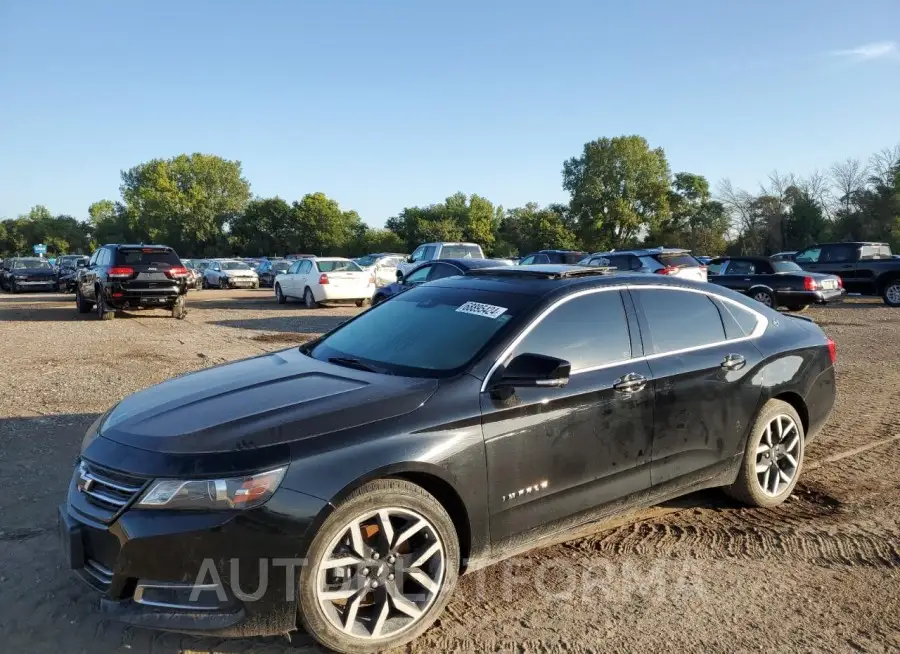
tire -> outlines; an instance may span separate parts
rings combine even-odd
[[[365,302],[365,300],[357,300],[354,304],[358,307],[363,307]]]
[[[115,317],[115,309],[109,309],[106,305],[102,289],[98,288],[96,291],[97,300],[94,308],[99,319],[105,321],[113,320]]]
[[[346,654],[366,654],[395,648],[420,636],[443,611],[456,585],[460,563],[459,544],[454,524],[442,505],[421,487],[399,479],[378,479],[365,484],[340,502],[318,530],[307,553],[307,564],[301,569],[299,583],[299,619],[306,631],[325,647]],[[362,633],[349,634],[337,625],[347,619],[348,605],[345,600],[342,609],[319,596],[319,566],[334,555],[336,550],[360,561],[346,566],[358,572],[349,583],[360,585],[364,595],[359,597],[372,605],[357,604],[361,620],[356,625]],[[420,585],[415,604],[407,604],[422,614],[412,619],[397,609],[395,603],[379,605],[382,599],[398,590],[394,581],[394,555],[402,565],[432,549],[433,553],[417,567],[417,572],[427,577],[432,590],[413,581],[413,587]],[[412,524],[422,518],[427,522],[399,547],[391,547],[380,538],[386,532],[381,526],[386,515],[394,533],[394,541]],[[394,631],[380,637],[372,634],[381,605],[392,618],[385,626]],[[359,531],[360,539],[356,547],[366,550],[361,558],[354,553],[351,526],[365,524],[365,532]],[[407,591],[413,575],[396,572],[403,577]],[[367,590],[370,578],[375,590]],[[366,613],[373,618],[366,623]]]
[[[794,305],[789,307],[788,305],[787,310],[791,312],[795,312],[800,313],[806,311],[810,305]]]
[[[275,292],[276,300],[278,304],[286,304],[287,300],[287,296],[283,294],[280,284],[275,284]]]
[[[900,307],[900,279],[893,279],[895,280],[888,281],[885,286],[882,294],[883,300],[886,305],[893,307]]]
[[[754,422],[747,444],[737,480],[724,490],[733,498],[747,505],[757,507],[774,507],[785,501],[793,490],[802,471],[805,452],[805,435],[800,417],[792,405],[773,398],[765,404]],[[794,469],[788,481],[779,477],[778,486],[770,482],[771,488],[764,490],[763,484],[772,479],[776,464],[782,471]],[[778,440],[776,421],[780,421],[782,428],[782,441]],[[784,450],[797,462],[795,467],[784,455]],[[776,453],[775,464],[767,456],[774,449]],[[756,472],[767,467],[769,472]],[[757,450],[767,448],[763,454]],[[767,436],[767,431],[771,431],[771,437]],[[788,418],[793,426],[788,425]]]
[[[774,309],[776,306],[776,301],[774,295],[770,291],[763,289],[758,289],[750,292],[750,297],[764,305]]]
[[[11,294],[15,294],[19,293],[19,289],[14,281],[9,284],[9,291]]]
[[[179,295],[171,309],[171,314],[173,318],[180,320],[184,319],[187,313],[185,305],[186,301],[184,295]]]
[[[89,302],[84,299],[79,289],[76,287],[75,295],[76,307],[79,313],[84,314],[90,313],[93,309],[92,303]]]
[[[377,294],[372,298],[371,304],[373,307],[379,304],[384,301],[383,295]]]
[[[204,275],[201,282],[201,287],[204,289],[209,289],[209,283],[207,277]]]
[[[257,282],[251,284],[251,288],[254,289],[254,290],[259,288],[260,286],[261,285]]]
[[[319,307],[319,303],[315,301],[314,295],[309,287],[306,287],[303,298],[307,309],[315,309]]]

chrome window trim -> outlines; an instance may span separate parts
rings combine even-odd
[[[650,284],[644,285],[628,284],[617,286],[609,286],[580,291],[559,299],[542,312],[508,345],[490,368],[482,383],[480,392],[485,392],[489,381],[499,366],[508,362],[508,358],[521,341],[551,313],[562,304],[577,298],[597,293],[613,291],[668,290],[701,294],[715,300],[730,304],[755,316],[757,320],[756,326],[750,335],[732,339],[726,339],[712,343],[660,353],[650,354],[579,369],[571,372],[570,376],[628,364],[648,361],[664,357],[680,355],[732,343],[737,343],[756,339],[763,335],[768,327],[769,321],[765,315],[740,303],[735,300],[699,289],[675,286]]]

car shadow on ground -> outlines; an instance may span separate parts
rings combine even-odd
[[[267,332],[316,334],[328,332],[351,318],[347,316],[316,316],[302,315],[300,316],[225,320],[215,321],[209,324],[227,327]]]
[[[25,304],[26,303],[46,303],[67,302],[74,301],[74,294],[35,294],[21,293],[15,294],[5,293],[0,296],[0,304],[7,303]]]

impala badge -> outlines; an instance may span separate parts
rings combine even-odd
[[[535,484],[518,490],[509,494],[502,495],[502,501],[505,502],[510,501],[519,497],[535,494],[543,491],[547,489],[549,484],[548,480],[545,480]]]

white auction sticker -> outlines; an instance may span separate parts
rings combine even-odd
[[[469,301],[455,310],[458,312],[481,316],[493,319],[497,318],[507,311],[508,308],[481,303]]]

